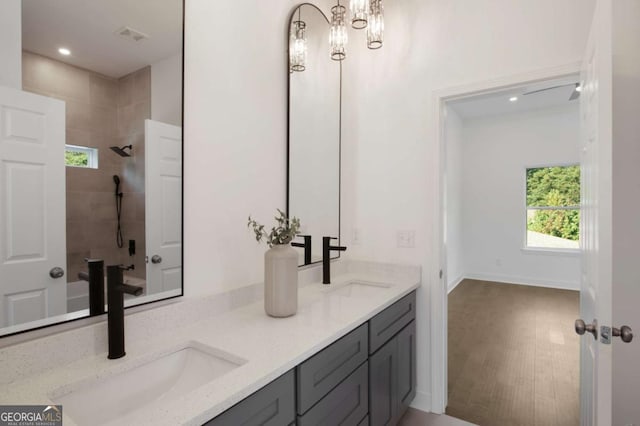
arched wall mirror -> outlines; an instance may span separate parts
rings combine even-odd
[[[0,222],[0,336],[104,313],[104,291],[107,282],[102,282],[102,299],[95,283],[102,281],[108,265],[122,265],[125,283],[133,287],[125,297],[125,307],[182,295],[182,227],[183,14],[184,0],[22,0],[22,9],[15,19],[22,22],[22,34],[16,34],[16,45],[22,46],[22,87],[0,87]]]
[[[295,216],[301,219],[301,235],[311,236],[311,249],[306,259],[302,236],[297,238],[295,244],[300,249],[299,266],[322,261],[322,236],[340,238],[340,158],[341,136],[341,62],[331,59],[329,42],[330,24],[325,14],[316,5],[305,3],[295,8],[289,21],[289,45],[288,184],[287,208],[289,216]],[[338,258],[339,254],[331,253]]]

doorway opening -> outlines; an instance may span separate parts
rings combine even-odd
[[[457,96],[443,101],[443,211],[444,277],[446,285],[447,335],[446,414],[480,425],[515,424],[579,424],[579,341],[573,330],[573,322],[579,315],[580,259],[579,245],[580,187],[580,124],[579,105],[580,87],[577,74],[522,84],[483,93]]]

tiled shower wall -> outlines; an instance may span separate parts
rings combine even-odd
[[[66,104],[66,143],[97,148],[99,153],[99,169],[66,167],[67,263],[67,281],[76,281],[78,272],[86,269],[85,258],[103,258],[106,264],[135,264],[135,270],[128,274],[140,277],[145,277],[144,248],[144,120],[150,117],[150,71],[147,67],[119,79],[114,79],[26,51],[23,54],[23,90],[63,100]],[[116,226],[115,186],[112,175],[119,175],[122,181],[121,188],[124,193],[121,222],[125,244],[121,250],[116,245]],[[132,157],[122,158],[110,150],[110,146],[120,146],[134,144]],[[128,256],[128,242],[135,238],[137,248],[135,257]]]
[[[118,80],[117,115],[117,130],[118,146],[133,145],[132,156],[121,161],[122,166],[121,177],[124,192],[122,212],[122,224],[126,256],[122,263],[135,265],[135,269],[127,274],[138,277],[144,278],[146,274],[146,265],[144,260],[145,246],[145,146],[144,121],[151,118],[151,68],[147,66]],[[131,238],[136,241],[136,255],[128,258],[128,242]]]

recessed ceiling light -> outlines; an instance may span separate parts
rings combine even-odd
[[[508,101],[512,102],[516,102],[518,99],[518,97],[514,96],[508,99],[510,100]]]
[[[63,48],[59,48],[58,51],[61,55],[68,56],[72,53],[71,52],[69,49],[62,47]]]
[[[575,91],[580,92],[582,91],[582,88],[579,84],[577,87],[576,85]]]

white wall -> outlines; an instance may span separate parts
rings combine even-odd
[[[21,28],[21,0],[3,0],[0,4],[0,58],[2,59],[0,63],[0,86],[6,86],[22,90],[22,45],[21,41],[22,37]]]
[[[286,198],[287,57],[289,15],[298,1],[288,0],[225,2],[202,0],[188,0],[186,4],[185,65],[185,99],[184,250],[185,293],[188,298],[215,293],[263,280],[264,245],[258,245],[246,225],[249,213],[261,222],[271,221],[278,207],[284,210]]]
[[[173,125],[182,126],[182,54],[176,54],[176,55],[166,58],[151,65],[151,119]]]
[[[525,171],[528,167],[579,163],[580,124],[578,101],[565,106],[515,114],[501,115],[464,121],[462,159],[454,168],[462,172],[462,191],[464,266],[465,277],[514,283],[540,285],[579,290],[580,258],[576,255],[563,255],[523,249],[525,245],[526,187]]]
[[[363,34],[351,32],[348,56],[345,63],[343,133],[343,241],[349,248],[345,255],[376,260],[417,263],[423,265],[423,287],[418,296],[418,395],[414,405],[430,409],[431,388],[430,353],[430,288],[440,285],[438,273],[441,266],[434,247],[439,237],[439,229],[432,227],[439,208],[434,203],[438,188],[438,148],[431,136],[434,132],[429,126],[429,110],[434,90],[485,81],[580,61],[584,50],[594,4],[593,0],[551,0],[529,1],[495,0],[467,1],[408,0],[385,3],[385,44],[380,51],[368,51],[364,46]],[[397,248],[396,232],[401,229],[416,230],[416,245],[415,249]],[[355,229],[362,243],[357,246],[350,243]]]
[[[455,110],[447,105],[446,110],[446,132],[445,136],[446,147],[445,209],[446,213],[445,222],[445,240],[447,267],[446,271],[447,285],[450,290],[464,278],[465,269],[464,254],[465,234],[463,230],[463,205],[462,178],[463,132],[463,122]]]

